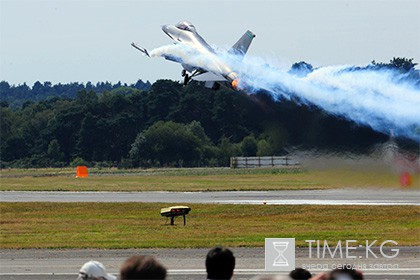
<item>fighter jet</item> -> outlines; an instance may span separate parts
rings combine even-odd
[[[198,34],[194,25],[187,21],[182,21],[175,25],[163,25],[161,30],[166,34],[177,44],[182,44],[193,50],[196,56],[205,57],[207,62],[211,63],[192,61],[188,60],[188,54],[184,55],[176,55],[168,52],[160,55],[164,58],[181,64],[183,68],[181,74],[184,78],[184,85],[187,85],[191,79],[204,82],[205,87],[214,89],[218,89],[220,85],[224,85],[238,91],[239,75],[229,66],[227,62],[220,58],[214,49]],[[235,58],[239,60],[243,58],[247,51],[255,35],[249,29],[233,46],[227,53],[233,54]],[[145,55],[149,57],[151,56],[146,49],[132,43],[131,45]]]

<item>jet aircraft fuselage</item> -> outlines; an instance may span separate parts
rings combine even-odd
[[[218,56],[214,49],[198,34],[194,26],[189,21],[182,21],[175,25],[163,25],[162,29],[170,38],[174,40],[176,44],[182,44],[194,50],[197,56],[206,57],[206,61],[212,63],[196,62],[192,63],[185,58],[183,59],[166,52],[162,56],[166,59],[181,63],[183,67],[182,76],[184,76],[184,83],[185,85],[192,79],[205,82],[206,87],[217,89],[220,84],[224,84],[236,90],[238,89],[238,74],[232,70],[230,66]],[[247,31],[232,48],[229,53],[237,55],[240,59],[245,55],[252,40],[255,36],[251,31]],[[147,50],[132,43],[132,46],[149,56]]]

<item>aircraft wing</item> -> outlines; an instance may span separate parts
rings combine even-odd
[[[182,64],[183,62],[181,58],[173,55],[168,54],[164,54],[161,56],[167,60],[172,61],[177,63],[181,63]]]
[[[222,75],[218,75],[211,72],[206,72],[192,77],[193,80],[206,82],[207,81],[211,81],[218,82],[227,81]]]

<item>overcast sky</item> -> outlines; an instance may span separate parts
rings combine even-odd
[[[37,80],[55,83],[104,81],[133,83],[140,79],[153,82],[157,79],[180,79],[181,66],[163,59],[147,59],[129,45],[133,41],[149,49],[171,43],[170,38],[161,31],[160,26],[169,23],[174,24],[181,20],[190,20],[196,27],[198,32],[209,44],[229,48],[248,29],[257,34],[247,55],[262,57],[277,65],[290,66],[293,62],[305,61],[315,66],[351,64],[364,65],[373,60],[386,63],[394,56],[413,58],[420,63],[420,1],[242,1],[238,0],[212,1],[181,1],[169,0],[139,1],[117,0],[113,1],[21,0],[0,0],[0,80],[5,80],[12,84],[26,83],[31,86]]]

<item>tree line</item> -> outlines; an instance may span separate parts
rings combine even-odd
[[[263,92],[251,95],[226,89],[214,91],[194,82],[185,87],[180,83],[169,80],[159,80],[148,87],[145,82],[142,89],[132,85],[122,85],[100,92],[84,88],[78,91],[73,98],[66,96],[51,96],[39,101],[26,100],[21,107],[10,106],[4,99],[1,103],[0,137],[1,167],[57,167],[84,164],[90,166],[149,167],[173,166],[177,167],[228,166],[230,156],[266,156],[286,154],[290,147],[325,150],[348,150],[361,153],[369,151],[374,145],[388,140],[389,136],[327,113],[319,108],[300,105],[292,100],[273,100],[271,96]],[[410,148],[416,149],[418,144],[401,138],[401,143]],[[310,65],[300,63],[293,66],[311,70]],[[47,85],[47,89],[57,86]]]
[[[33,102],[45,100],[46,98],[57,97],[69,98],[74,99],[79,91],[84,90],[90,91],[91,90],[98,93],[102,93],[106,91],[109,91],[123,87],[128,87],[143,90],[149,90],[151,85],[149,81],[145,82],[139,79],[136,83],[128,85],[125,83],[123,84],[120,82],[113,84],[109,82],[99,82],[95,84],[88,82],[85,84],[74,82],[76,83],[61,84],[61,83],[53,85],[51,82],[42,82],[36,81],[31,88],[25,83],[16,86],[12,85],[5,81],[0,81],[0,102],[9,106],[14,109],[22,107],[27,102]]]

